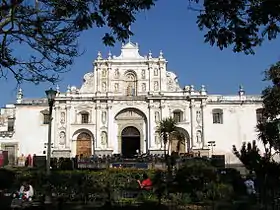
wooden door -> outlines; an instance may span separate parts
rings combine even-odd
[[[83,155],[83,157],[90,157],[92,154],[92,143],[91,136],[89,134],[85,133],[81,133],[77,138],[76,149],[76,155]]]
[[[14,165],[15,163],[16,156],[15,158],[15,156],[16,150],[14,145],[10,145],[8,146],[9,145],[5,146],[5,151],[9,152],[8,153],[8,157],[9,165]]]

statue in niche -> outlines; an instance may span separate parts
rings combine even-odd
[[[146,78],[146,74],[144,68],[141,72],[141,78],[144,79]]]
[[[133,88],[131,84],[129,84],[127,88],[127,96],[133,96]]]
[[[156,67],[154,70],[154,76],[158,76],[158,69]]]
[[[160,115],[158,111],[156,111],[155,114],[155,121],[157,124],[160,120]]]
[[[159,85],[157,81],[155,81],[154,84],[154,90],[157,91],[158,91],[159,87]]]
[[[155,143],[156,145],[160,145],[161,143],[160,135],[157,133],[155,135]]]
[[[106,146],[107,144],[107,133],[104,131],[102,131],[101,136],[101,144],[102,146]]]
[[[64,147],[66,143],[66,135],[64,131],[61,131],[59,134],[59,145]]]
[[[106,92],[106,82],[103,82],[102,85],[102,91],[105,92]]]
[[[145,92],[146,90],[146,84],[144,83],[142,83],[142,92]]]
[[[199,110],[197,111],[196,112],[196,119],[199,124],[201,121],[201,111]]]
[[[64,124],[65,122],[65,112],[61,112],[61,119],[60,120],[61,124]]]
[[[117,83],[115,83],[114,87],[114,91],[117,92],[119,91],[119,84]]]
[[[102,123],[105,124],[106,123],[106,119],[107,115],[105,111],[103,111],[102,113],[101,120],[102,118]]]
[[[106,77],[106,69],[103,69],[102,72],[102,77]]]
[[[202,133],[199,129],[196,134],[196,140],[198,141],[195,141],[199,144],[203,143],[202,142]]]
[[[134,96],[136,93],[136,78],[134,74],[130,72],[126,75],[126,84],[127,96]]]
[[[119,70],[120,69],[115,69],[114,76],[117,80],[118,79],[120,75]]]

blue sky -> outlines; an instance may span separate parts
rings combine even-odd
[[[181,86],[194,84],[198,89],[202,83],[207,87],[209,94],[236,94],[238,90],[238,86],[242,84],[248,94],[259,94],[266,84],[262,80],[263,77],[262,72],[279,59],[280,54],[279,49],[280,39],[264,43],[261,47],[257,48],[255,55],[246,55],[242,53],[237,54],[228,49],[221,51],[216,47],[212,47],[208,44],[204,43],[203,36],[203,32],[199,31],[196,24],[196,13],[188,10],[188,1],[184,0],[177,0],[175,4],[170,1],[158,1],[156,6],[151,10],[137,16],[137,20],[130,29],[136,34],[132,37],[132,41],[138,43],[140,47],[140,51],[142,55],[147,55],[150,49],[157,56],[162,49],[165,57],[168,61],[168,69],[174,71],[178,76]],[[71,71],[61,75],[62,81],[59,83],[61,91],[65,91],[68,85],[81,86],[83,75],[87,72],[92,71],[92,63],[96,57],[99,50],[105,56],[110,49],[114,55],[118,55],[120,51],[120,42],[113,48],[105,47],[101,40],[107,29],[98,29],[96,28],[83,33],[79,41],[81,50],[85,50],[84,54],[76,59]],[[7,80],[1,79],[0,85],[1,91],[0,104],[3,105],[7,103],[15,102],[16,94],[16,83],[9,79]],[[31,98],[44,97],[44,91],[52,86],[49,84],[41,84],[39,85],[29,84],[22,85],[24,97]]]

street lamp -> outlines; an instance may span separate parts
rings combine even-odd
[[[48,177],[50,174],[51,150],[52,145],[51,141],[52,127],[52,113],[54,102],[57,92],[51,88],[49,90],[45,91],[45,92],[47,96],[49,108],[49,117],[48,134],[47,152],[47,160],[46,167],[47,171],[46,172]]]
[[[211,147],[211,152],[213,157],[214,147],[216,146],[215,141],[208,141],[208,147]]]

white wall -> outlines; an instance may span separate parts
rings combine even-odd
[[[257,124],[256,113],[256,109],[261,108],[261,103],[257,104],[235,104],[209,104],[206,106],[204,115],[205,119],[205,126],[204,130],[205,134],[205,141],[216,141],[216,147],[214,147],[214,154],[226,154],[226,163],[230,164],[239,162],[238,161],[232,152],[232,146],[235,145],[237,149],[241,148],[243,142],[253,141],[257,139],[256,124]],[[223,111],[223,124],[213,124],[212,110],[217,108],[222,109]]]
[[[31,154],[42,155],[44,150],[46,150],[44,147],[44,143],[47,143],[48,133],[48,125],[43,124],[43,116],[41,111],[47,108],[47,107],[32,105],[18,105],[16,108],[15,134],[15,139],[19,140],[19,153],[26,155]]]

